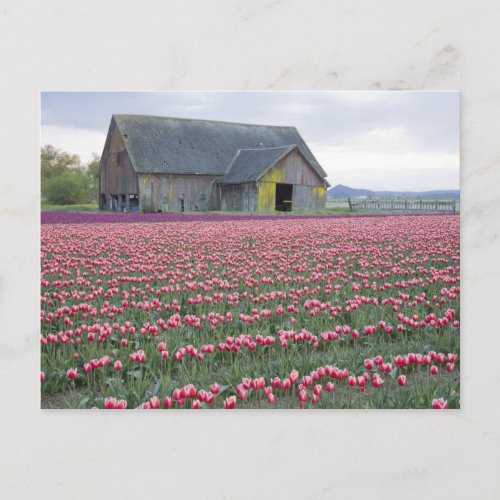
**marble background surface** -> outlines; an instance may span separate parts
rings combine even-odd
[[[499,294],[500,126],[500,3],[486,0],[276,1],[55,1],[37,2],[1,0],[0,5],[1,120],[0,181],[0,481],[2,498],[72,499],[153,497],[182,498],[385,498],[389,497],[498,498],[500,454],[499,403]],[[454,412],[410,411],[225,412],[138,413],[39,411],[38,315],[39,247],[39,96],[40,90],[83,90],[242,89],[449,89],[462,91],[462,366],[462,410]]]

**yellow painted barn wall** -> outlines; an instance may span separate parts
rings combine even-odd
[[[326,204],[326,187],[324,179],[318,175],[314,169],[306,162],[300,153],[293,151],[262,176],[258,182],[258,211],[266,212],[275,210],[276,196],[276,183],[294,184],[292,210],[320,210],[325,208]]]
[[[274,211],[275,209],[276,182],[260,181],[258,183],[258,211],[263,212]]]

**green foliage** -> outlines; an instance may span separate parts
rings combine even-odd
[[[47,181],[45,187],[45,194],[49,203],[60,205],[68,205],[81,203],[86,200],[87,186],[85,177],[82,173],[74,172],[66,172],[56,176]]]
[[[51,145],[46,145],[41,148],[41,178],[42,186],[49,180],[73,169],[78,168],[81,166],[80,158],[76,155],[71,154],[57,149]]]
[[[79,156],[58,149],[51,145],[46,145],[41,148],[41,188],[42,200],[55,205],[73,205],[79,203],[97,203],[98,197],[98,180],[97,176],[99,168],[100,157],[95,153],[90,161],[86,164],[82,164]]]
[[[100,158],[98,154],[94,153],[92,159],[88,164],[87,162],[85,173],[87,181],[87,196],[86,201],[89,203],[97,203],[98,199],[98,177]]]

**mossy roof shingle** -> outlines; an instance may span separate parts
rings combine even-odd
[[[123,138],[127,150],[136,172],[145,173],[225,175],[229,170],[239,150],[263,150],[295,145],[320,176],[325,178],[326,174],[309,149],[295,127],[246,124],[215,121],[139,115],[112,115]]]

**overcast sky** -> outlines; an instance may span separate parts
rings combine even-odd
[[[459,188],[459,92],[389,92],[377,91],[267,92],[44,92],[41,96],[41,145],[49,144],[80,156],[83,161],[88,161],[94,152],[101,154],[112,114],[140,114],[207,119],[274,125],[292,125],[296,127],[326,172],[331,185],[342,184],[352,187],[380,190],[426,190]]]

